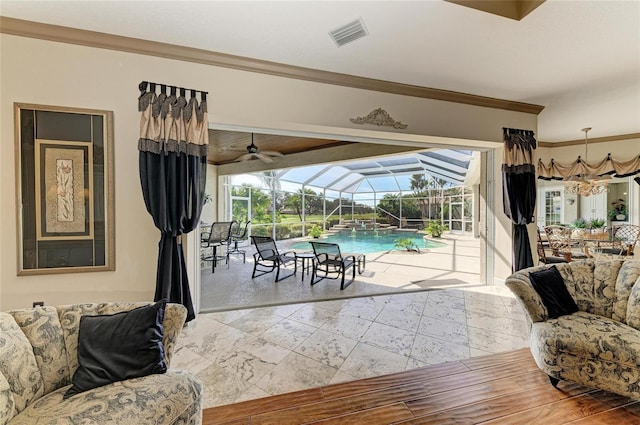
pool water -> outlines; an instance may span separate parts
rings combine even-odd
[[[422,234],[400,232],[396,233],[390,233],[380,232],[377,237],[372,231],[363,232],[359,231],[354,234],[347,232],[343,232],[330,235],[322,239],[318,239],[319,242],[339,243],[341,252],[360,253],[367,253],[378,252],[402,249],[395,246],[396,240],[407,238],[411,240],[421,249],[438,248],[446,246],[446,244],[423,238]],[[312,248],[308,241],[294,243],[291,247],[292,249],[303,250],[311,250]]]

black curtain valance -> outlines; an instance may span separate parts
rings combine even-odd
[[[534,132],[531,130],[524,130],[509,128],[503,128],[503,136],[505,145],[508,149],[512,149],[517,146],[521,149],[528,149],[535,150],[537,146],[536,145],[536,140],[534,136]]]
[[[208,124],[203,132],[202,123],[208,121],[204,118],[207,113],[207,92],[188,89],[143,81],[139,85],[140,94],[138,100],[138,110],[146,116],[141,123],[139,146],[139,151],[147,151],[155,153],[166,152],[184,152],[189,155],[206,156],[208,148]],[[192,96],[187,100],[186,94],[188,90]],[[200,102],[198,102],[197,93],[200,93]],[[160,93],[156,93],[157,88],[160,88]],[[169,95],[166,88],[170,88]]]

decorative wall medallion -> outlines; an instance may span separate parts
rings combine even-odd
[[[390,116],[388,112],[381,108],[377,108],[364,117],[350,118],[351,123],[362,125],[363,124],[373,124],[379,126],[390,126],[397,129],[405,129],[408,125],[395,120]]]

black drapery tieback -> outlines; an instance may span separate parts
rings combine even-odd
[[[154,300],[166,299],[170,302],[182,304],[187,310],[186,322],[192,321],[195,317],[195,312],[189,289],[188,277],[184,260],[184,255],[182,244],[178,243],[179,237],[174,236],[171,232],[162,232],[159,244],[158,266],[159,270],[156,276],[156,286]]]
[[[525,130],[509,128],[503,128],[503,136],[504,142],[508,149],[511,150],[516,146],[522,149],[527,149],[532,150],[536,149],[536,140],[534,136],[534,132],[531,130]]]
[[[514,224],[512,231],[512,238],[513,242],[512,247],[512,272],[513,272],[534,266],[533,259],[528,235],[527,226],[524,224]]]

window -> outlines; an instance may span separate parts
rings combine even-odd
[[[545,226],[559,224],[561,224],[561,211],[562,201],[561,192],[558,190],[549,190],[545,192]]]

